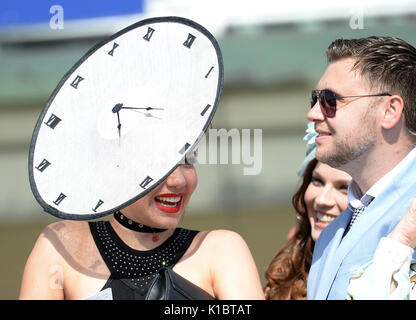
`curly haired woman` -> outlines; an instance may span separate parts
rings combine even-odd
[[[292,198],[292,203],[296,212],[297,220],[294,233],[275,255],[271,261],[265,275],[267,282],[264,290],[266,299],[271,300],[306,299],[306,286],[308,275],[312,260],[314,245],[322,230],[347,207],[347,190],[351,178],[347,173],[333,168],[316,160],[314,156],[314,131],[310,125],[307,131],[313,135],[304,137],[309,139],[308,144],[313,146],[308,149],[308,155],[304,162],[306,168],[301,174],[303,178],[301,186]]]

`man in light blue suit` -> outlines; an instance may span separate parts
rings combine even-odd
[[[346,299],[349,281],[352,273],[372,259],[380,239],[389,235],[408,208],[416,192],[416,49],[401,39],[388,37],[370,37],[347,40],[340,39],[333,42],[327,50],[328,66],[311,96],[311,109],[308,114],[308,119],[315,122],[316,138],[316,158],[320,161],[350,174],[353,178],[348,190],[348,208],[327,227],[323,231],[315,245],[314,254],[307,285],[308,299]]]

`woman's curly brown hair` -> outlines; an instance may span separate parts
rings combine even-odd
[[[312,178],[312,173],[316,166],[318,161],[314,158],[307,166],[303,176],[302,184],[292,198],[292,204],[297,214],[298,221],[296,227],[296,232],[276,254],[271,261],[265,273],[265,276],[268,282],[265,287],[264,291],[266,300],[273,300],[306,299],[306,286],[308,275],[312,260],[312,256],[315,243],[311,236],[311,227],[308,216],[304,199],[305,193]]]

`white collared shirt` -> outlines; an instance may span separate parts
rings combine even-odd
[[[403,168],[416,158],[416,147],[415,147],[391,170],[381,178],[363,195],[361,190],[357,183],[353,179],[348,187],[348,206],[350,210],[354,211],[354,209],[359,207],[366,206],[375,198],[382,193],[401,170]]]
[[[372,260],[359,268],[352,274],[348,288],[347,295],[347,299],[363,299],[367,300],[372,299],[407,299],[416,300],[416,260],[412,260],[414,249],[392,238],[385,237],[381,238]],[[358,204],[360,206],[373,197],[377,197],[391,182],[401,169],[416,157],[416,148],[414,148],[402,161],[372,186],[364,196],[356,183],[351,182],[348,191],[348,199],[350,208]],[[391,285],[393,279],[396,289],[392,290]]]

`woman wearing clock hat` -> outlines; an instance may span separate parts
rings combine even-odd
[[[257,270],[249,250],[243,239],[235,232],[225,230],[203,231],[199,232],[176,228],[197,185],[197,177],[195,169],[192,164],[187,163],[179,166],[156,188],[139,200],[113,216],[109,221],[82,222],[66,220],[54,223],[46,227],[40,235],[28,260],[24,273],[20,294],[20,299],[83,299],[95,296],[95,299],[149,299],[149,289],[159,274],[159,270],[163,267],[172,268],[175,273],[187,281],[179,283],[192,299],[263,299],[262,290]],[[139,223],[143,224],[143,228],[159,228],[153,232],[139,232]]]
[[[223,84],[223,62],[216,39],[204,28],[191,20],[175,17],[164,17],[143,20],[120,31],[90,50],[68,71],[50,97],[37,122],[32,138],[29,155],[29,180],[35,198],[46,212],[63,219],[46,227],[39,237],[28,259],[23,276],[20,299],[262,299],[263,295],[256,267],[247,245],[238,234],[227,230],[197,231],[178,228],[178,224],[197,185],[197,176],[191,160],[197,144],[209,126],[216,110]],[[86,222],[108,215],[113,215],[109,221]]]

